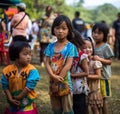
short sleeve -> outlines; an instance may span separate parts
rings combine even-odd
[[[44,52],[45,56],[51,57],[54,53],[54,49],[56,42],[52,43],[48,44],[48,45]]]
[[[82,54],[80,58],[80,62],[83,60],[88,58],[88,55],[86,54]]]
[[[5,76],[3,75],[5,74],[2,74],[2,80],[1,78],[2,87],[3,91],[4,90],[9,88],[9,83]]]
[[[102,63],[99,61],[95,61],[94,64],[93,68],[94,66],[94,69],[102,68]]]
[[[78,57],[78,51],[76,47],[72,44],[70,47],[70,48],[69,52],[68,57]]]
[[[106,48],[104,52],[105,56],[106,59],[110,59],[110,58],[114,57],[113,51],[112,50],[108,44],[106,44]]]
[[[45,56],[50,56],[50,43],[45,50],[44,52]]]
[[[37,81],[41,80],[40,79],[40,76],[38,71],[35,69],[33,70],[31,70],[27,79],[26,86],[26,87],[30,89],[34,89],[37,83]]]

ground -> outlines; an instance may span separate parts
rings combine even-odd
[[[39,111],[39,114],[52,114],[50,103],[50,101],[48,93],[48,77],[46,71],[44,67],[40,67],[39,65],[35,65],[36,67],[39,71],[41,76],[41,80],[39,81],[37,86],[36,89],[38,96],[36,100],[35,101]],[[109,108],[109,114],[120,114],[120,61],[114,61],[112,65],[112,75],[111,79],[112,83],[112,91],[113,95],[112,97],[107,99]],[[3,91],[1,89],[1,83],[0,85],[0,114],[3,114],[3,111],[5,107],[6,103],[6,98]],[[1,78],[2,68],[5,66],[0,66],[0,76]]]

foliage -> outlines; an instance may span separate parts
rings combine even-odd
[[[118,12],[117,8],[110,4],[105,4],[101,6],[100,6],[93,11],[92,14],[94,15],[93,18],[95,22],[102,21],[100,20],[104,20],[109,24],[113,23],[112,22],[116,17],[117,12]]]
[[[79,0],[77,3],[77,5],[73,4],[71,5],[67,5],[65,4],[65,0],[21,0],[21,1],[26,3],[27,5],[27,12],[30,14],[31,18],[36,18],[38,19],[44,14],[46,6],[51,5],[53,7],[54,11],[55,12],[59,12],[61,14],[67,15],[72,20],[74,17],[74,13],[77,9],[78,12],[79,10],[81,14],[80,16],[85,22],[89,23],[93,23],[98,22],[104,20],[110,25],[112,24],[113,20],[117,19],[116,18],[116,15],[117,13],[120,9],[118,9],[112,5],[110,4],[105,4],[98,7],[94,9],[89,9],[82,7],[82,5],[84,2],[84,0]]]
[[[84,0],[79,0],[79,1],[74,3],[73,6],[76,7],[81,7],[84,2]]]

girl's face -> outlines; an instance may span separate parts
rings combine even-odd
[[[104,35],[103,32],[99,31],[99,29],[95,29],[97,30],[93,31],[92,36],[96,43],[103,42]]]
[[[31,51],[30,47],[25,47],[27,48],[23,48],[19,55],[19,59],[18,60],[19,64],[22,64],[20,65],[25,66],[31,62]]]
[[[82,48],[83,46],[82,51],[88,55],[89,56],[91,56],[93,52],[93,50],[91,42],[87,40],[85,40],[85,44],[86,45],[82,46]]]
[[[54,32],[58,40],[68,39],[67,38],[69,30],[65,21],[63,21],[60,25],[55,27],[54,30]]]

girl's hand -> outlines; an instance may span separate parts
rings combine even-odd
[[[64,81],[63,77],[62,77],[58,75],[57,75],[53,77],[54,81],[57,82],[63,82]]]
[[[94,55],[93,58],[95,60],[96,60],[100,61],[100,57],[98,55]]]
[[[20,101],[19,101],[15,99],[11,99],[10,101],[9,99],[10,104],[14,106],[18,106],[17,107],[20,105]]]

